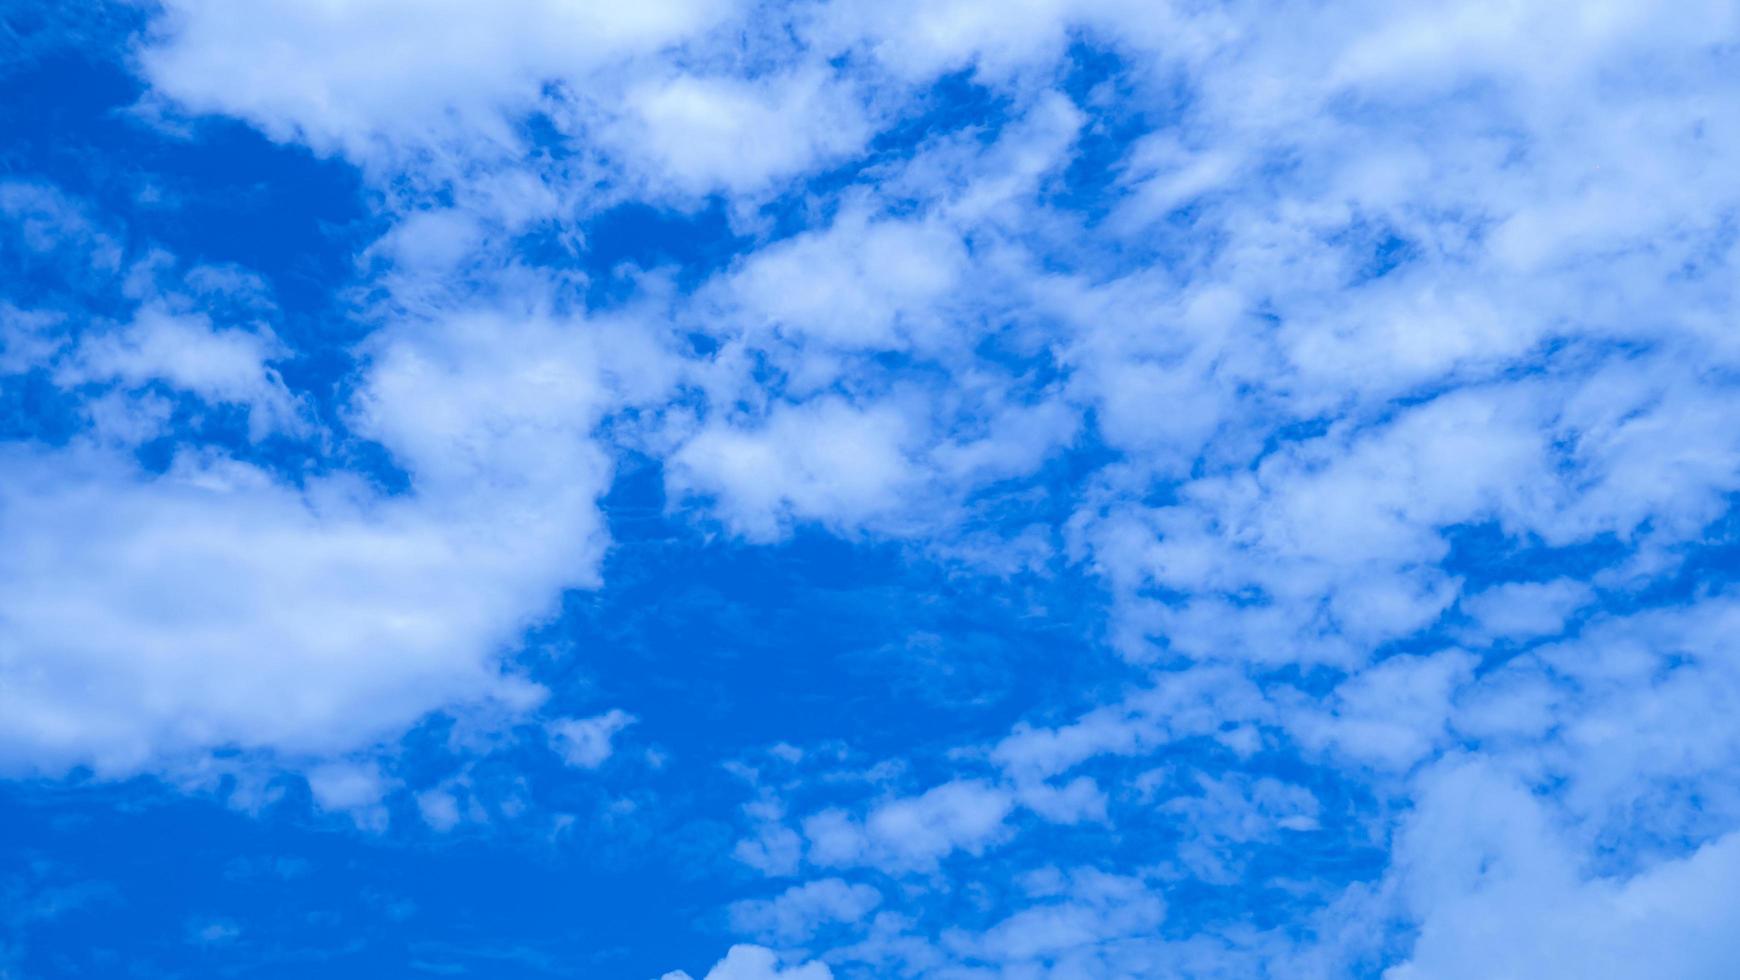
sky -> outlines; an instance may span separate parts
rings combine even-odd
[[[0,1],[0,978],[403,977],[851,980],[1726,978],[1740,956],[1740,23],[1732,0],[1223,0],[254,0]]]

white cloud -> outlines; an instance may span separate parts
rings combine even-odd
[[[882,403],[858,408],[838,398],[825,398],[801,405],[776,407],[760,427],[745,429],[718,422],[706,426],[672,456],[668,479],[676,491],[714,496],[718,512],[736,532],[758,540],[774,538],[790,520],[815,521],[836,526],[859,524],[895,513],[906,502],[902,492],[912,485],[913,471],[902,447],[912,428],[898,407]]]
[[[189,941],[199,946],[215,946],[235,942],[242,934],[242,930],[233,922],[225,920],[190,921],[187,929]]]
[[[1060,785],[1040,782],[1017,783],[1015,796],[1022,806],[1048,821],[1063,824],[1073,824],[1088,820],[1106,820],[1107,796],[1093,779],[1083,776]]]
[[[629,156],[650,161],[657,172],[685,193],[702,194],[718,188],[737,193],[760,192],[769,182],[795,174],[859,148],[870,134],[858,99],[837,81],[813,69],[748,81],[733,78],[684,75],[636,84],[626,94],[627,117],[605,130]]]
[[[8,220],[0,229],[0,243],[15,237],[25,251],[37,257],[58,255],[79,263],[74,268],[80,272],[111,275],[120,269],[124,253],[121,245],[111,233],[101,227],[86,207],[49,184],[14,179],[0,180],[0,214]]]
[[[1258,687],[1240,673],[1221,668],[1199,667],[1161,675],[1156,686],[1130,695],[1118,703],[1095,708],[1069,724],[1053,728],[1039,728],[1022,721],[990,750],[991,758],[1019,784],[1057,776],[1090,759],[1103,755],[1143,756],[1175,740],[1215,733],[1230,723],[1268,718],[1272,711]]]
[[[187,458],[162,477],[147,476],[96,450],[59,454],[12,451],[8,465],[32,476],[3,490],[5,535],[13,544],[0,559],[6,643],[20,653],[7,662],[0,754],[12,770],[90,764],[105,774],[135,771],[222,746],[320,754],[354,748],[404,728],[425,712],[450,704],[496,699],[522,709],[542,698],[536,687],[502,674],[494,659],[547,600],[523,591],[541,580],[551,589],[567,575],[568,554],[545,553],[539,569],[526,566],[544,535],[509,543],[490,524],[408,501],[370,502],[344,481],[319,482],[301,493],[242,463]],[[581,510],[559,536],[582,550],[593,534],[592,518]]]
[[[369,250],[376,255],[390,257],[396,270],[402,274],[445,273],[459,265],[483,241],[483,231],[475,217],[455,208],[442,208],[414,212],[403,217]]]
[[[85,401],[82,411],[89,421],[94,438],[101,442],[124,445],[140,445],[164,433],[174,412],[174,405],[167,399],[151,391],[135,392],[111,391]]]
[[[769,329],[791,339],[851,350],[894,350],[934,348],[956,331],[945,312],[947,298],[963,271],[967,257],[957,234],[937,221],[874,221],[856,210],[843,215],[825,230],[805,233],[759,251],[728,279],[728,292],[736,307],[729,314],[743,320],[743,330]]]
[[[986,73],[999,73],[1037,62],[1047,61],[1061,53],[1074,6],[1066,0],[1023,0],[1010,4],[991,5],[962,0],[937,3],[904,2],[884,4],[837,3],[823,6],[806,26],[814,41],[841,48],[863,44],[883,63],[907,78],[919,79],[976,64]]]
[[[340,761],[320,764],[308,770],[306,778],[315,806],[321,811],[348,814],[358,828],[378,832],[385,831],[391,818],[382,800],[396,782],[385,777],[377,762]]]
[[[1253,779],[1236,773],[1218,778],[1199,774],[1194,780],[1198,793],[1176,797],[1163,804],[1162,811],[1176,815],[1186,831],[1176,857],[1194,878],[1213,884],[1230,885],[1239,882],[1250,843],[1272,841],[1283,834],[1317,831],[1320,803],[1308,789],[1269,777]]]
[[[873,807],[861,821],[839,810],[824,810],[803,820],[803,831],[809,842],[808,859],[816,865],[838,867],[870,865],[892,872],[933,869],[939,860],[960,849],[976,855],[1010,832],[1005,822],[1013,809],[1015,800],[1008,791],[980,781],[959,780],[937,786],[917,796],[893,799]]]
[[[338,811],[358,809],[378,804],[385,795],[387,784],[377,764],[336,762],[320,765],[310,770],[306,777],[315,801],[322,809]]]
[[[1594,597],[1587,584],[1567,579],[1553,581],[1536,583],[1512,583],[1492,588],[1462,600],[1461,607],[1474,618],[1482,630],[1496,636],[1526,638],[1557,633],[1562,629],[1568,617]]]
[[[492,141],[504,150],[517,142],[510,119],[536,106],[543,86],[554,81],[581,81],[598,66],[648,53],[713,24],[723,7],[708,0],[661,0],[629,6],[525,0],[486,9],[447,0],[432,5],[404,0],[362,0],[318,5],[275,1],[243,10],[211,0],[180,0],[166,5],[151,42],[141,51],[141,65],[157,93],[197,112],[223,113],[251,121],[277,140],[303,139],[321,151],[341,151],[369,164],[404,150],[450,140]]]
[[[452,793],[446,790],[437,788],[417,794],[416,801],[420,815],[429,826],[439,832],[449,831],[458,825],[462,818],[458,801]]]
[[[0,630],[18,654],[4,663],[0,755],[7,769],[58,771],[80,764],[114,775],[183,764],[214,748],[233,747],[301,757],[354,750],[399,733],[429,711],[493,704],[520,713],[541,702],[542,689],[503,671],[502,658],[565,588],[594,584],[605,538],[596,503],[612,470],[591,436],[604,411],[662,386],[656,345],[616,336],[610,325],[474,314],[373,340],[375,355],[354,404],[358,427],[380,439],[412,476],[410,493],[384,497],[347,474],[308,478],[301,487],[217,453],[184,452],[166,474],[152,475],[106,450],[76,444],[64,450],[8,448],[9,468],[27,476],[0,489],[0,525],[12,545],[0,559]],[[197,383],[233,380],[233,373],[195,375]]]
[[[764,947],[745,944],[731,946],[724,958],[708,971],[703,980],[831,980],[833,974],[825,964],[818,962],[781,966],[778,954]],[[689,980],[689,975],[681,971],[674,971],[665,975],[661,980]]]
[[[42,310],[26,310],[0,301],[0,373],[24,373],[32,367],[49,363],[65,341],[55,329],[64,319],[64,315]]]
[[[64,386],[114,380],[134,387],[157,380],[211,402],[248,406],[255,439],[271,431],[294,431],[301,426],[296,402],[270,363],[287,355],[285,348],[270,334],[241,328],[217,329],[204,315],[176,315],[158,307],[142,307],[128,324],[112,332],[88,333],[55,372],[56,381]]]
[[[603,714],[587,718],[561,718],[553,720],[547,726],[552,746],[561,754],[569,766],[585,769],[595,769],[604,763],[613,752],[612,740],[616,734],[635,721],[634,717],[620,710],[614,709]]]
[[[943,943],[958,953],[998,964],[1009,973],[1032,970],[1040,964],[1077,965],[1085,952],[1090,958],[1099,946],[1122,938],[1151,936],[1165,919],[1166,902],[1143,880],[1082,867],[1070,873],[1067,882],[1046,900],[1015,912],[976,936],[957,929],[943,932]]]
[[[1421,916],[1420,937],[1408,962],[1385,972],[1390,980],[1508,976],[1721,977],[1731,972],[1731,944],[1740,868],[1740,838],[1730,835],[1628,878],[1584,877],[1578,870],[1574,851],[1526,789],[1476,762],[1448,766],[1428,782],[1420,810],[1399,848],[1397,860],[1412,905]]]
[[[794,874],[800,865],[804,846],[803,838],[788,827],[769,823],[759,828],[756,836],[738,841],[734,847],[733,856],[743,863],[770,876]]]
[[[796,885],[772,899],[740,901],[731,905],[729,911],[732,927],[740,932],[787,944],[807,942],[821,927],[840,923],[856,923],[865,919],[881,903],[881,897],[875,888],[864,884],[851,884],[839,878],[825,878]]]
[[[1397,655],[1359,673],[1336,688],[1328,713],[1306,712],[1288,723],[1304,742],[1311,745],[1327,745],[1361,763],[1389,769],[1404,769],[1436,750],[1446,738],[1453,693],[1470,679],[1477,659],[1462,651],[1448,651],[1429,656]]]

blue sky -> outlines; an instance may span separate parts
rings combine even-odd
[[[897,2],[204,0],[71,5],[0,2],[0,977],[621,977],[666,980],[1727,977],[1740,950],[1740,507],[1740,276],[1740,14],[1730,2],[1440,0],[1422,3]]]

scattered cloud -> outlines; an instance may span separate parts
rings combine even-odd
[[[48,137],[19,116],[0,207],[0,771],[8,786],[109,794],[208,793],[266,824],[292,798],[303,820],[458,850],[516,832],[582,855],[599,881],[656,880],[668,929],[708,945],[712,980],[854,976],[1723,976],[1739,820],[1734,519],[1740,476],[1735,310],[1740,15],[1714,0],[1663,15],[1640,1],[1163,5],[1125,0],[509,3],[167,1],[149,8],[21,16],[3,27],[31,53],[6,70],[56,123]],[[514,943],[417,959],[615,973],[677,954],[640,931],[595,942],[600,962],[577,965]],[[295,947],[240,910],[185,906],[161,927],[209,955]],[[3,922],[0,971],[27,972],[60,912]],[[0,890],[8,906],[61,909],[40,860]],[[78,823],[18,789],[48,852]],[[56,44],[92,67],[90,91],[52,79]],[[938,676],[967,697],[912,696]],[[626,739],[649,766],[607,765]]]

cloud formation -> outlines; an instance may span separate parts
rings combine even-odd
[[[875,976],[1719,976],[1732,959],[1736,733],[1734,506],[1740,483],[1735,302],[1740,107],[1733,5],[1527,2],[1154,4],[1109,0],[606,4],[168,1],[128,20],[101,53],[131,95],[107,117],[132,139],[199,158],[246,131],[257,154],[345,175],[358,213],[310,232],[333,268],[226,247],[169,219],[193,208],[124,166],[10,165],[0,188],[0,393],[0,776],[156,777],[257,812],[286,772],[309,808],[372,832],[479,833],[507,814],[568,847],[620,832],[623,850],[679,853],[716,978]],[[781,609],[825,609],[823,624],[755,616],[704,571],[723,554],[770,562]],[[923,571],[927,594],[861,591],[854,561]],[[859,651],[850,602],[872,605],[902,642]],[[226,198],[295,218],[289,180]],[[963,611],[973,589],[1005,600],[988,640]],[[675,682],[654,669],[651,635],[683,647]],[[1019,660],[1015,634],[1053,623],[1042,658]],[[841,715],[858,722],[849,739],[812,737]]]

